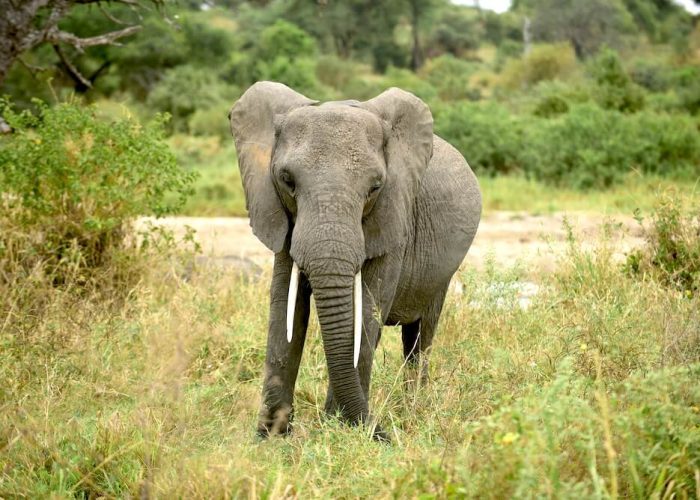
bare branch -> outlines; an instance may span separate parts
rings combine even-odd
[[[31,64],[26,62],[23,58],[19,57],[18,56],[17,61],[23,66],[34,76],[36,73],[45,71],[48,69],[43,67],[34,65]]]
[[[74,47],[79,51],[83,52],[84,48],[101,45],[120,45],[115,41],[121,38],[132,35],[140,30],[142,26],[131,26],[121,30],[115,31],[92,37],[85,38],[81,38],[71,33],[59,30],[55,28],[49,31],[46,35],[45,40],[53,44],[65,43]]]
[[[59,57],[62,63],[68,72],[69,76],[89,89],[92,88],[92,83],[88,79],[83,76],[77,68],[68,58],[62,48],[58,45],[54,43],[53,48],[54,50]]]
[[[104,7],[102,3],[103,2],[98,2],[97,5],[100,10],[105,17],[110,20],[116,24],[124,26],[128,24],[128,23],[120,20],[108,12]]]

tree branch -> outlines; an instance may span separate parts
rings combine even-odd
[[[121,45],[115,42],[121,38],[132,35],[140,30],[142,26],[131,26],[120,30],[111,32],[101,35],[85,38],[80,38],[73,34],[54,28],[49,30],[44,39],[53,44],[65,43],[74,47],[79,51],[83,52],[84,48],[101,45]]]
[[[82,75],[75,65],[70,61],[61,47],[57,44],[53,44],[53,48],[56,53],[59,57],[62,63],[70,77],[87,88],[91,88],[92,86],[91,82]]]

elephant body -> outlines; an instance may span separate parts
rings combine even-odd
[[[369,421],[369,388],[373,357],[384,325],[402,325],[403,352],[407,363],[427,375],[427,358],[449,283],[472,243],[481,216],[481,196],[476,178],[460,153],[432,132],[432,117],[426,105],[412,94],[394,88],[367,102],[349,101],[317,104],[283,85],[261,81],[250,88],[233,107],[230,115],[252,227],[256,235],[276,254],[270,293],[270,315],[264,384],[258,431],[261,436],[290,431],[293,412],[293,392],[308,325],[311,294],[315,299],[329,371],[329,388],[324,410],[332,414],[337,412],[351,424]],[[377,425],[375,438],[387,437]]]

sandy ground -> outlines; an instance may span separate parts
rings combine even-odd
[[[641,229],[631,217],[604,217],[598,214],[576,212],[535,215],[525,213],[500,211],[488,213],[482,219],[476,238],[465,260],[465,264],[482,268],[490,260],[499,266],[511,266],[519,263],[526,270],[534,273],[553,269],[557,258],[565,249],[567,242],[567,232],[564,222],[566,218],[577,237],[577,245],[587,248],[597,245],[604,232],[608,234],[617,258],[623,259],[630,249],[642,243]],[[195,217],[172,217],[158,220],[157,222],[174,230],[176,234],[182,234],[186,225],[194,228],[203,251],[202,261],[239,266],[254,265],[267,268],[272,262],[273,254],[253,235],[247,218],[219,217],[215,218]]]

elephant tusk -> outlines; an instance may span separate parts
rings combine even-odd
[[[354,284],[354,354],[353,352],[354,360],[354,367],[357,368],[359,357],[361,341],[362,325],[362,288],[361,271],[360,271],[355,275]]]
[[[287,318],[286,327],[288,344],[292,342],[293,334],[294,315],[298,289],[299,279],[299,270],[296,262],[293,262],[291,273],[288,295],[287,310]]]

